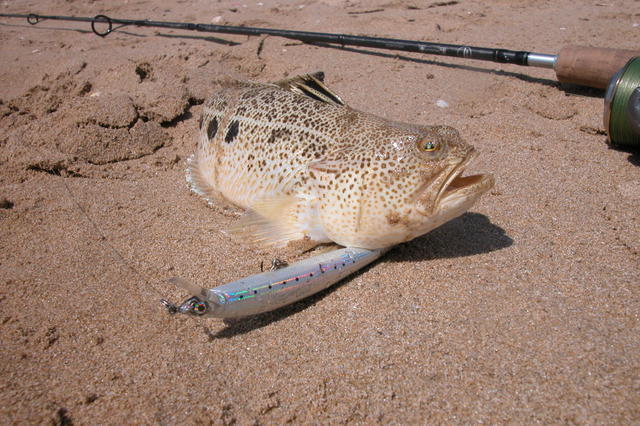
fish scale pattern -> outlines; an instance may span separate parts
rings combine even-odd
[[[343,245],[367,248],[385,247],[414,238],[432,229],[434,223],[441,223],[444,217],[436,205],[446,181],[474,149],[463,142],[455,130],[445,126],[419,126],[391,121],[341,105],[324,102],[269,84],[234,82],[223,87],[205,103],[201,124],[201,135],[192,172],[199,176],[190,180],[206,184],[207,188],[196,188],[198,193],[213,192],[228,202],[252,212],[251,219],[242,224],[246,238],[262,244],[282,245],[303,238],[318,243],[333,241]],[[420,143],[425,140],[436,141],[437,153],[421,152]]]

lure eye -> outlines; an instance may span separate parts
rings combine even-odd
[[[431,140],[427,140],[425,141],[420,141],[419,144],[420,150],[424,152],[435,152],[439,150],[440,148],[439,144],[436,143]]]
[[[191,308],[193,313],[197,315],[201,315],[205,314],[207,310],[207,306],[205,302],[198,300],[193,300],[191,303]]]

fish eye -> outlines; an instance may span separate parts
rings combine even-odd
[[[434,152],[439,150],[440,149],[440,145],[435,142],[431,140],[427,140],[425,141],[420,141],[419,144],[420,150],[424,152]]]

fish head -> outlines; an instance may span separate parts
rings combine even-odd
[[[409,204],[413,203],[417,211],[426,218],[437,216],[447,216],[451,210],[458,210],[460,204],[466,204],[470,200],[475,200],[494,185],[493,175],[483,174],[462,177],[462,173],[478,154],[473,146],[463,141],[458,131],[450,126],[431,126],[423,128],[423,131],[409,138],[409,142],[404,148],[404,160],[399,165],[414,183],[415,187],[405,200]],[[399,176],[403,171],[397,172]]]
[[[366,248],[379,248],[410,240],[426,233],[465,212],[486,192],[495,185],[492,174],[481,174],[461,177],[464,170],[477,154],[473,146],[463,141],[456,129],[448,126],[417,126],[390,136],[389,140],[377,145],[370,164],[362,181],[366,182],[367,190],[361,192],[363,198],[359,212],[357,232],[350,244]]]

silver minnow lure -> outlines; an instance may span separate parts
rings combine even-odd
[[[327,288],[377,259],[390,248],[379,249],[343,248],[309,258],[279,269],[260,273],[213,288],[205,288],[177,277],[168,280],[186,289],[193,295],[177,307],[163,300],[170,312],[176,312],[221,318],[236,318],[268,312],[298,301]]]

